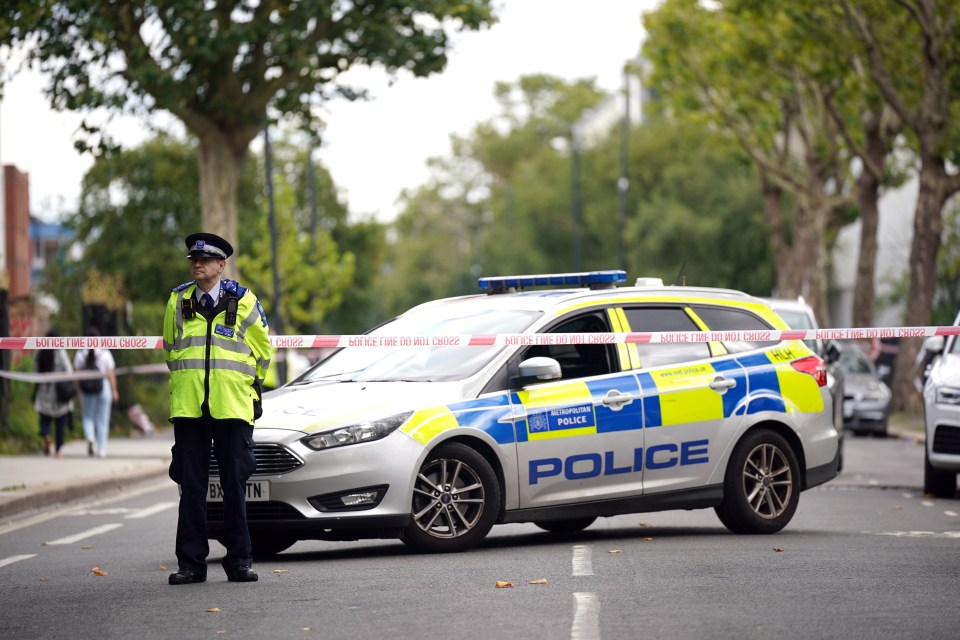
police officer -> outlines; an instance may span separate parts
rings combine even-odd
[[[171,585],[205,582],[209,549],[206,525],[206,501],[209,479],[208,470],[211,445],[218,464],[224,504],[224,542],[227,552],[221,563],[230,582],[253,582],[259,578],[252,568],[252,547],[246,519],[245,484],[256,468],[252,438],[254,419],[260,415],[261,383],[269,365],[271,353],[266,315],[253,292],[232,280],[220,278],[233,249],[225,239],[210,233],[194,233],[185,238],[193,279],[173,289],[164,317],[163,339],[169,371],[170,417],[176,436],[169,476],[181,486],[176,544],[179,570],[168,577]]]

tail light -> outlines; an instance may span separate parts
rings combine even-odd
[[[791,364],[795,370],[812,376],[816,380],[819,387],[825,387],[827,384],[827,375],[826,366],[823,360],[818,356],[812,355],[792,362]]]

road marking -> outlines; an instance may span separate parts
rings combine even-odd
[[[139,519],[148,517],[178,505],[178,502],[165,502],[163,503],[159,503],[133,512],[125,516],[125,519]]]
[[[120,515],[130,513],[136,510],[129,508],[115,507],[117,508],[99,509],[90,509],[77,511],[69,514],[71,516],[102,515]]]
[[[36,557],[37,554],[26,554],[22,555],[18,555],[9,557],[4,559],[0,559],[0,568],[14,563],[20,561]]]
[[[599,617],[600,604],[596,594],[579,592],[573,594],[576,602],[573,622],[571,632],[571,640],[600,640]]]
[[[110,523],[70,536],[45,543],[48,545],[64,545],[73,544],[81,540],[110,531],[123,526],[122,523]]]
[[[960,539],[960,531],[946,531],[942,532],[926,531],[893,531],[889,532],[863,532],[868,534],[877,535],[897,537],[922,538],[923,537],[942,537],[956,539]]]
[[[573,557],[572,562],[573,572],[573,576],[590,576],[594,575],[592,564],[592,548],[584,545],[575,545],[573,548]]]
[[[930,507],[934,506],[934,502],[927,500],[922,500],[921,503],[923,506]]]
[[[959,513],[949,510],[945,511],[944,514],[948,516],[957,517]]]
[[[19,522],[14,522],[0,527],[0,535],[1,535],[67,515],[70,515],[77,511],[125,500],[163,489],[169,489],[175,486],[169,479],[135,490],[126,490],[121,494],[98,500],[40,514]]]

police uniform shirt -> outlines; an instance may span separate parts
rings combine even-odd
[[[199,285],[197,285],[194,295],[199,306],[200,304],[202,296],[206,293],[212,298],[212,308],[216,307],[218,303],[221,291],[222,284],[222,280],[219,280],[215,286],[208,292],[203,291]]]

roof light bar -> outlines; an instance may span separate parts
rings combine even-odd
[[[621,270],[607,270],[601,271],[570,273],[541,274],[488,277],[478,278],[478,286],[490,293],[498,293],[530,287],[547,286],[587,286],[592,289],[613,288],[617,283],[626,281],[626,272]]]

